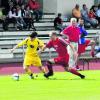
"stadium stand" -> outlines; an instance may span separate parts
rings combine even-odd
[[[24,55],[25,51],[25,47],[24,46],[22,47],[23,49],[20,48],[16,50],[13,54],[10,53],[10,49],[16,44],[27,37],[31,32],[32,31],[14,31],[14,29],[6,32],[3,31],[1,27],[0,28],[1,29],[0,36],[0,63],[15,62],[22,62],[23,60]],[[34,24],[37,29],[38,35],[38,37],[46,43],[48,42],[49,36],[49,32],[51,31],[55,31],[59,33],[58,31],[54,30],[53,23],[53,19],[54,21],[55,15],[53,14],[46,14],[42,17],[44,18],[39,22],[35,22]],[[90,58],[90,50],[91,50],[90,46],[89,46],[86,51],[86,53],[82,55],[80,59],[83,63],[83,70],[84,68],[84,64],[87,63],[88,65],[88,70],[89,68],[89,63],[92,58],[91,56]],[[58,55],[56,54],[54,49],[50,49],[52,50],[46,50],[46,51],[42,53],[41,57],[43,61],[47,59],[47,57],[50,58],[55,57]],[[99,29],[89,29],[86,31],[90,34],[86,37],[89,39],[93,39],[98,40],[98,34],[97,34],[99,31]],[[64,22],[64,25],[67,25],[65,26],[69,25],[69,22]],[[50,53],[50,56],[47,54]],[[98,46],[98,42],[97,40],[97,44]],[[9,26],[10,28],[12,27],[10,26]]]

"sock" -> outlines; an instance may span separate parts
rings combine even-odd
[[[49,72],[53,73],[53,71],[52,64],[48,64],[47,67],[49,71]]]
[[[79,76],[81,75],[79,72],[74,69],[69,69],[69,73],[70,71],[71,73],[76,75]]]
[[[80,66],[76,65],[76,69],[79,69],[79,67]]]

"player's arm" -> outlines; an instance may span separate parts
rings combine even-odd
[[[88,35],[87,31],[83,28],[82,27],[81,31],[83,35],[83,36],[87,36]]]
[[[28,39],[26,39],[24,40],[13,47],[13,49],[11,49],[11,53],[12,52],[16,49],[26,44]]]
[[[64,39],[65,38],[69,39],[69,36],[67,35],[68,33],[68,28],[66,28],[60,33],[61,37],[62,35]]]
[[[38,54],[41,54],[44,50],[45,46],[44,42],[38,39],[39,47]]]
[[[39,54],[46,50],[48,47],[50,49],[52,46],[52,42],[50,41],[45,45],[43,46],[39,52]]]

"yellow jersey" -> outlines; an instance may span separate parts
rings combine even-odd
[[[24,45],[28,46],[27,47],[26,51],[26,55],[35,55],[33,56],[38,55],[38,52],[37,52],[39,48],[43,47],[44,45],[43,41],[39,40],[41,39],[36,38],[33,40],[32,41],[30,37],[27,38],[18,44],[17,46],[20,47]]]

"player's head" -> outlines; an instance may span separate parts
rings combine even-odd
[[[31,40],[35,39],[37,36],[38,35],[37,32],[32,32],[30,36]]]
[[[79,25],[83,25],[82,26],[84,25],[84,21],[81,17],[79,20]]]
[[[75,7],[77,9],[79,9],[79,5],[77,3]]]
[[[58,13],[58,17],[61,18],[61,13]]]
[[[77,26],[77,19],[75,18],[71,18],[71,20],[70,21],[72,26]]]
[[[50,32],[50,34],[49,35],[52,40],[56,40],[57,36],[57,33],[55,32]]]
[[[86,4],[83,4],[83,9],[86,10],[87,8]]]

